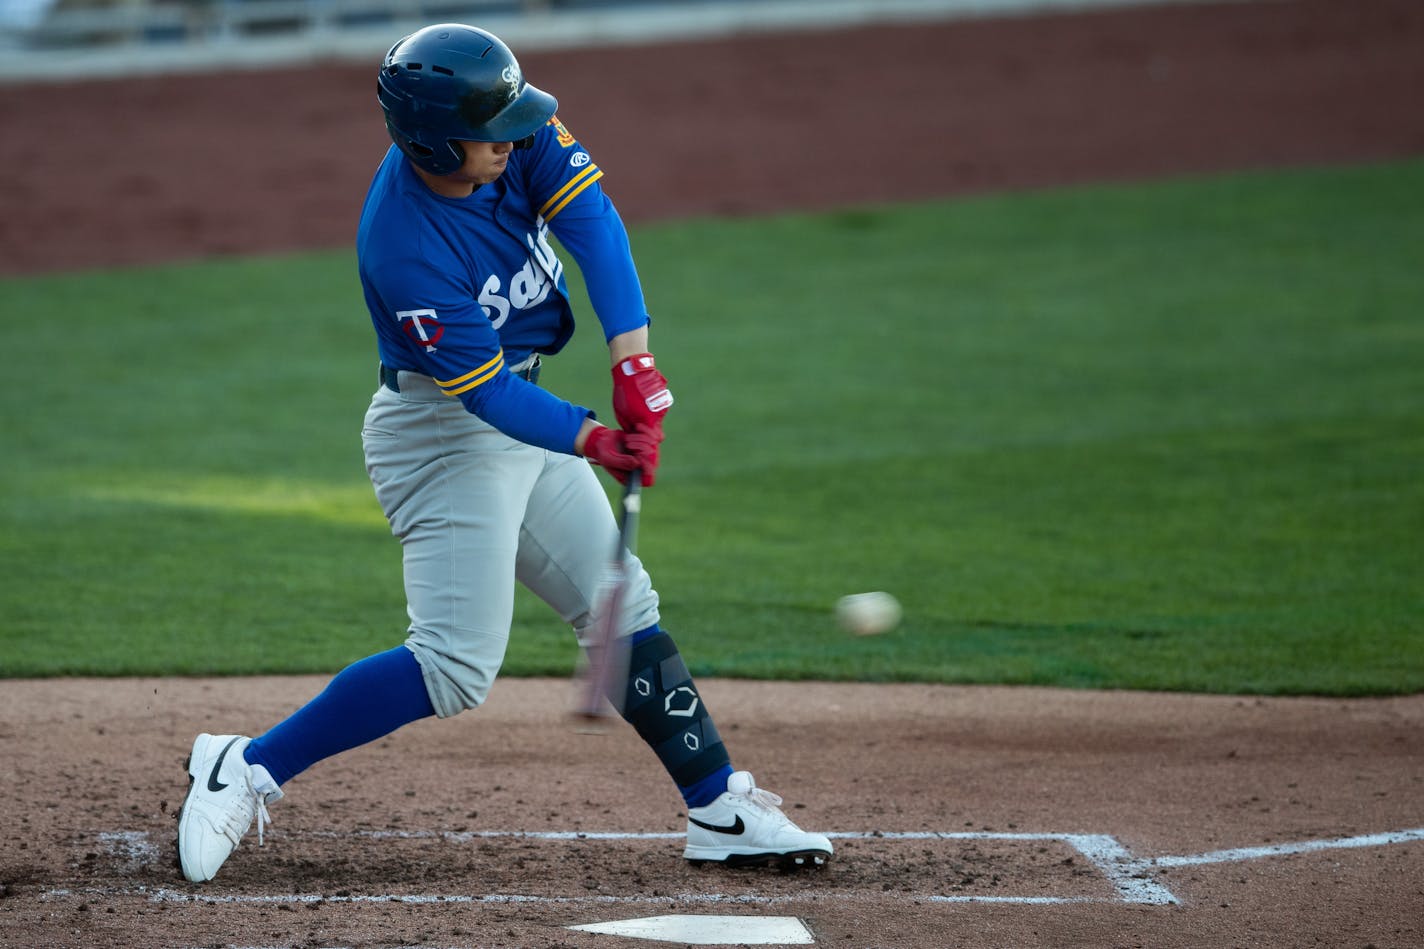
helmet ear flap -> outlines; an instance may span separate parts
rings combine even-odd
[[[463,165],[465,158],[464,150],[457,141],[446,140],[443,144],[432,147],[405,133],[387,119],[386,126],[391,138],[404,154],[419,168],[431,174],[442,176],[453,173]]]

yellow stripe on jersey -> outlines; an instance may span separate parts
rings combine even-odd
[[[471,390],[493,378],[504,367],[504,356],[502,348],[497,355],[481,366],[472,371],[452,380],[435,380],[437,384],[447,396],[456,396]]]
[[[538,213],[547,222],[561,211],[584,190],[603,176],[603,172],[595,165],[590,165],[567,183],[545,203]]]

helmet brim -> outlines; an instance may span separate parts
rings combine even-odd
[[[558,104],[556,98],[531,84],[526,83],[523,89],[509,105],[473,132],[469,140],[487,142],[515,142],[531,136],[547,123],[555,114]]]

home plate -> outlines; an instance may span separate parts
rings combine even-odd
[[[664,915],[567,927],[572,930],[630,938],[674,942],[691,945],[811,945],[816,941],[799,918],[791,917],[726,916],[709,915]]]

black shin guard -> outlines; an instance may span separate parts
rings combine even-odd
[[[629,658],[629,672],[622,714],[657,755],[678,787],[688,787],[730,763],[729,756],[675,643],[665,632],[659,632],[632,647]]]

